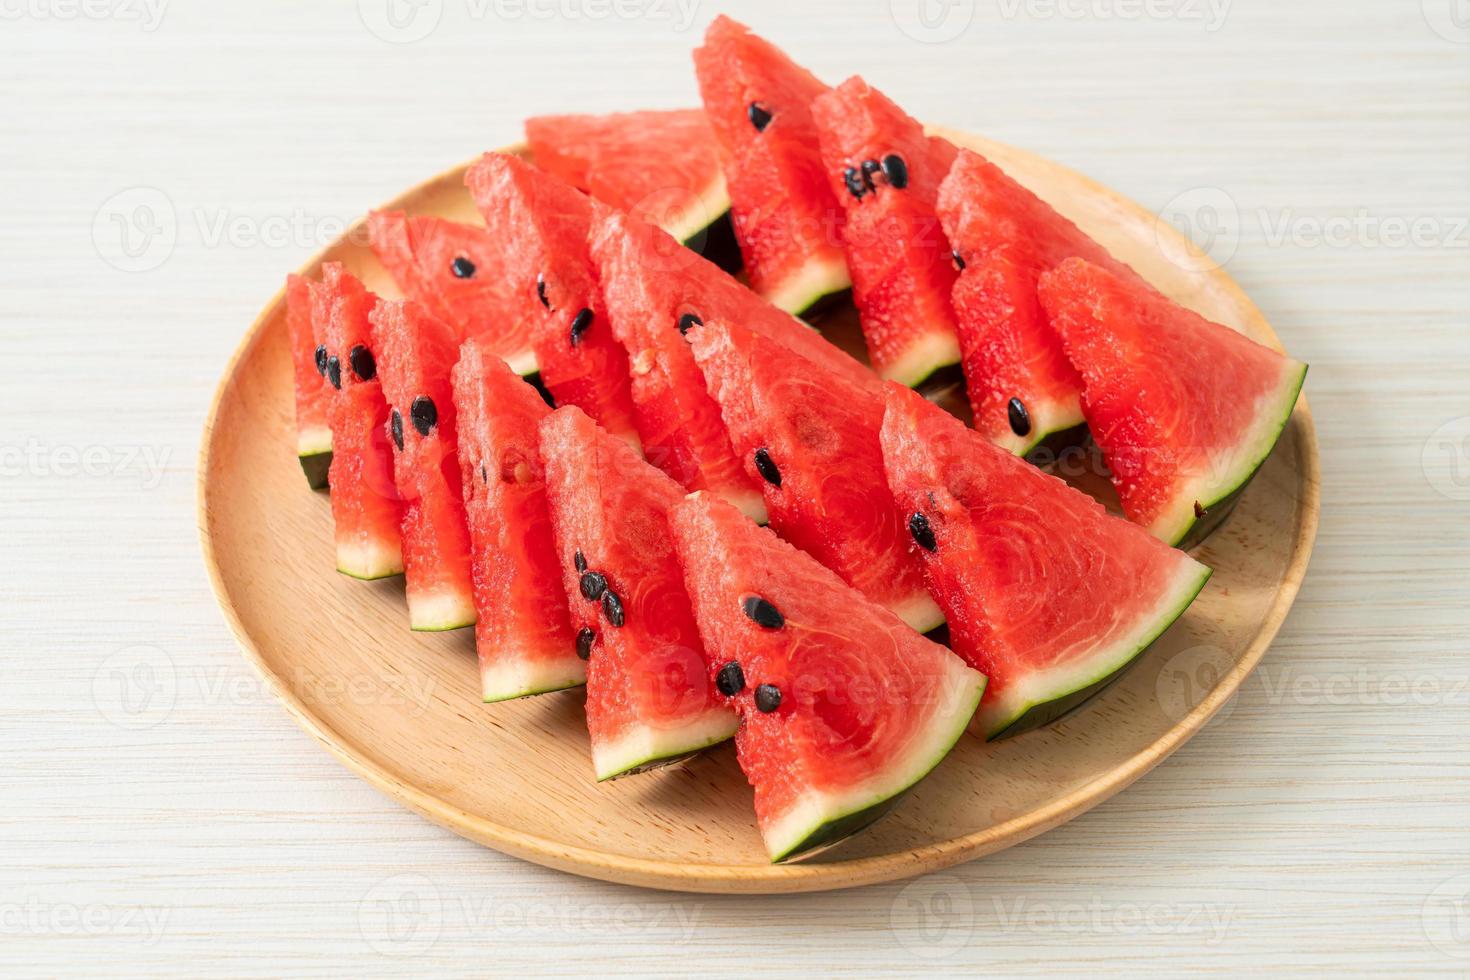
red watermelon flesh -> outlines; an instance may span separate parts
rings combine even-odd
[[[729,211],[729,195],[711,129],[702,109],[679,109],[592,115],[579,114],[538,116],[525,120],[525,132],[537,166],[606,204],[660,226],[682,242],[691,239]]]
[[[492,353],[508,361],[517,372],[524,375],[536,372],[536,362],[530,325],[518,320],[508,286],[498,267],[499,249],[488,237],[484,228],[432,216],[408,215],[401,211],[380,211],[369,214],[368,225],[373,250],[406,297],[422,305],[437,318],[453,326],[460,338],[483,337]]]
[[[393,442],[394,481],[402,503],[402,537],[410,626],[417,631],[442,631],[473,625],[476,619],[470,576],[470,548],[457,455],[456,416],[451,395],[451,373],[459,348],[454,329],[412,301],[380,300],[370,316],[376,368],[389,409],[388,436]]]
[[[860,78],[854,77],[812,102],[827,178],[835,196],[847,210],[843,231],[845,253],[870,362],[879,376],[913,386],[940,368],[960,362],[960,351],[950,296],[956,276],[950,248],[935,214],[938,189],[957,151],[948,141],[926,136],[921,124]]]
[[[882,437],[888,479],[924,562],[931,588],[945,610],[953,648],[990,679],[976,721],[987,738],[1003,737],[1054,720],[1104,687],[1185,611],[1208,579],[1211,570],[1104,510],[1095,500],[1005,451],[913,392],[894,386],[889,396]]]
[[[306,278],[294,274],[287,276],[286,293],[287,306],[286,315],[294,378],[298,460],[312,489],[326,488],[332,446],[329,411],[332,390],[326,381],[326,356],[317,357],[319,346],[313,330],[311,284]]]
[[[394,481],[392,451],[386,431],[388,408],[375,371],[364,377],[352,368],[353,355],[373,351],[369,316],[377,298],[337,262],[323,264],[321,282],[312,286],[312,314],[314,329],[326,350],[326,378],[332,388],[329,410],[333,447],[329,476],[338,571],[360,579],[375,579],[403,573],[404,565],[400,533],[401,505]]]
[[[587,720],[596,775],[600,781],[670,763],[732,736],[738,722],[735,714],[715,692],[670,535],[666,514],[685,494],[677,484],[642,459],[624,442],[608,435],[575,407],[557,409],[540,424],[540,446],[550,512],[572,625],[590,653],[587,669]]]
[[[704,43],[693,55],[705,111],[715,134],[728,185],[735,231],[753,288],[780,308],[800,313],[821,298],[851,285],[839,241],[843,213],[824,176],[810,103],[828,87],[769,42],[751,33],[746,27],[721,14],[709,26]]]
[[[910,541],[884,479],[879,438],[883,412],[882,396],[827,373],[790,351],[731,322],[691,329],[692,351],[705,376],[709,392],[720,406],[733,446],[753,478],[760,480],[771,527],[790,543],[806,551],[871,600],[890,609],[911,626],[923,632],[941,625],[942,614],[925,589],[921,563],[911,552]]]
[[[453,403],[456,410],[460,473],[471,543],[471,570],[477,614],[476,637],[483,700],[491,702],[578,686],[585,682],[585,665],[576,653],[553,537],[540,455],[538,425],[550,412],[539,393],[479,341],[471,340],[463,346],[453,372]]]
[[[514,300],[516,321],[531,324],[541,380],[559,406],[573,405],[583,410],[609,432],[636,446],[640,443],[630,389],[628,355],[611,332],[586,241],[594,217],[602,208],[576,189],[509,154],[487,154],[467,173],[466,182],[486,221],[488,232],[500,250],[500,269]]]
[[[887,610],[866,600],[830,571],[709,494],[696,493],[673,509],[672,529],[689,594],[720,689],[742,716],[736,739],[739,762],[754,790],[758,823],[772,861],[808,854],[853,834],[882,816],[899,795],[934,768],[964,732],[985,687],[985,678],[941,646],[919,636]]]
[[[1074,257],[1040,278],[1040,299],[1085,383],[1082,406],[1092,434],[1105,455],[1126,516],[1164,541],[1194,543],[1215,527],[1277,442],[1293,410],[1308,367],[1184,308],[1138,281]]]
[[[1081,381],[1035,298],[1037,277],[1066,258],[1077,255],[1131,277],[1135,274],[1073,224],[982,156],[962,149],[940,188],[937,209],[945,233],[964,267],[952,293],[975,428],[1018,455],[1024,455],[1049,435],[1081,425]]]

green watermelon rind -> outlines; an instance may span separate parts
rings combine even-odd
[[[532,658],[528,655],[516,653],[504,655],[495,663],[480,666],[482,702],[489,704],[585,686],[585,662],[575,658],[575,652],[566,650],[566,657]]]
[[[801,266],[763,294],[763,298],[773,305],[798,317],[815,307],[827,297],[851,289],[851,280],[845,260],[841,255],[824,257],[812,257]]]
[[[883,379],[896,382],[911,388],[917,387],[945,368],[960,364],[962,356],[957,337],[949,327],[934,327],[912,342],[901,356],[885,368],[881,375]]]
[[[404,568],[401,549],[397,541],[348,545],[338,541],[336,549],[336,570],[340,573],[361,581],[374,581],[404,574]]]
[[[610,745],[606,743],[593,748],[594,772],[599,783],[644,772],[681,761],[696,753],[730,739],[738,727],[738,716],[724,707],[706,712],[679,728],[655,729],[642,726]]]
[[[332,443],[331,430],[327,425],[306,427],[298,433],[297,446],[298,461],[311,489],[320,490],[327,488],[329,472],[332,456]]]
[[[931,772],[946,757],[965,732],[986,688],[986,678],[953,655],[945,659],[949,674],[943,686],[952,700],[943,709],[935,712],[926,735],[906,761],[890,764],[884,773],[889,782],[877,789],[858,788],[841,797],[831,793],[814,793],[805,798],[814,801],[771,822],[763,833],[772,864],[810,857],[859,832],[889,812],[899,798]]]
[[[1000,740],[1049,724],[1084,703],[1111,683],[1144,653],[1192,604],[1212,575],[1212,569],[1180,554],[1180,568],[1172,589],[1139,621],[1140,625],[1133,635],[1089,655],[1084,663],[1034,674],[1024,680],[1024,686],[1032,688],[1044,684],[1045,693],[1039,696],[1021,695],[981,707],[974,722],[988,742]],[[1021,685],[1012,684],[1009,691],[1015,692]]]

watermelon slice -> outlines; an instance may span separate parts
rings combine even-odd
[[[703,245],[702,235],[727,215],[731,202],[711,129],[702,109],[640,111],[605,115],[547,115],[526,119],[525,131],[536,165],[611,207],[658,225],[681,242]]]
[[[1040,299],[1086,383],[1082,406],[1093,436],[1102,449],[1126,515],[1165,542],[1192,546],[1218,526],[1280,437],[1292,413],[1308,367],[1182,307],[1133,278],[1126,278],[1076,257],[1041,277]]]
[[[451,395],[451,372],[459,350],[455,330],[412,301],[379,300],[370,317],[376,365],[369,354],[356,369],[370,373],[375,366],[389,410],[388,436],[392,441],[395,485],[402,503],[401,532],[411,630],[442,631],[473,625],[476,619],[470,576],[470,549],[457,455],[456,416]]]
[[[609,432],[637,446],[639,441],[629,383],[628,356],[608,327],[600,291],[588,251],[587,239],[594,214],[604,209],[571,186],[508,154],[486,154],[467,174],[466,181],[486,221],[488,232],[498,246],[500,269],[514,300],[516,322],[530,323],[541,380],[558,405],[573,405],[583,410]]]
[[[779,308],[799,313],[851,285],[840,243],[841,208],[825,180],[810,105],[828,87],[769,42],[751,33],[746,27],[721,14],[709,26],[704,43],[693,55],[705,110],[715,135],[728,184],[735,232],[753,288]]]
[[[668,529],[667,511],[685,495],[677,484],[642,459],[624,442],[605,433],[574,407],[557,409],[540,424],[541,453],[557,551],[579,649],[588,651],[586,712],[595,772],[599,781],[667,765],[732,736],[738,717],[715,692]]]
[[[329,416],[334,450],[329,475],[338,571],[359,579],[379,579],[404,572],[400,530],[402,508],[394,480],[392,452],[387,434],[388,408],[375,370],[369,316],[377,298],[337,262],[323,264],[321,282],[312,286],[312,314],[314,330],[325,349],[325,376],[332,389]]]
[[[383,211],[370,213],[368,224],[372,249],[404,294],[453,327],[461,339],[473,336],[484,337],[491,353],[504,358],[518,374],[529,375],[537,369],[530,324],[517,319],[513,298],[498,267],[500,249],[489,239],[484,228],[430,216],[409,216],[401,211]]]
[[[461,480],[471,542],[471,568],[477,617],[476,638],[483,700],[493,702],[572,687],[585,683],[585,665],[577,655],[553,539],[539,452],[538,424],[550,411],[538,393],[480,341],[470,340],[462,348],[452,375]]]
[[[978,154],[962,149],[939,190],[937,213],[962,269],[952,295],[963,355],[963,366],[976,429],[1018,455],[1025,455],[1050,436],[1081,426],[1081,379],[1068,360],[1035,295],[1038,275],[1070,256],[1081,256],[1132,278],[1135,274],[1068,220]]]
[[[924,561],[933,592],[947,611],[952,647],[990,680],[975,721],[988,739],[1003,737],[1052,721],[1103,688],[1185,611],[1208,579],[1211,570],[1106,511],[1090,497],[1017,458],[916,394],[894,385],[889,398],[882,435],[885,463],[892,489]]]
[[[739,709],[741,722],[736,741],[739,761],[754,790],[758,823],[772,862],[806,855],[844,839],[874,822],[945,757],[964,731],[981,698],[986,679],[947,650],[913,632],[888,611],[866,600],[824,567],[710,495],[698,493],[677,504],[671,526],[699,627],[715,667],[717,689]]]
[[[287,277],[286,291],[287,307],[286,318],[293,366],[298,459],[311,489],[326,488],[332,452],[331,428],[328,413],[332,390],[326,381],[326,350],[316,341],[312,320],[311,283],[306,278],[292,274]]]
[[[878,375],[913,387],[940,369],[962,360],[950,298],[956,276],[949,243],[940,230],[935,212],[938,188],[955,156],[955,146],[942,139],[926,136],[921,124],[860,78],[854,76],[812,102],[827,179],[846,212],[842,239],[870,362]]]
[[[705,376],[709,392],[719,404],[734,447],[753,477],[759,479],[771,525],[784,539],[805,550],[873,601],[885,606],[920,632],[938,627],[944,618],[925,588],[921,564],[911,552],[909,539],[884,478],[879,437],[883,412],[882,395],[825,372],[788,349],[731,322],[716,327],[698,326],[691,330],[692,351]]]

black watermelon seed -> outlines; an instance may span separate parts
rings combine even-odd
[[[1009,424],[1013,432],[1018,436],[1025,436],[1030,433],[1032,426],[1028,410],[1019,398],[1013,397],[1009,400],[1007,408]]]
[[[678,325],[679,332],[686,337],[689,330],[696,326],[701,326],[703,323],[702,319],[696,314],[692,313],[685,313],[679,318]]]
[[[586,572],[581,575],[579,586],[581,593],[586,600],[593,601],[600,599],[607,589],[607,582],[605,576],[597,572]]]
[[[590,327],[593,317],[592,310],[583,307],[572,320],[570,331],[570,341],[573,346],[577,345],[582,334]]]
[[[331,383],[334,388],[340,390],[342,387],[342,377],[341,364],[339,358],[335,356],[329,356],[326,365],[326,374],[327,380]]]
[[[748,106],[747,113],[749,120],[757,131],[763,131],[768,126],[772,119],[772,114],[757,102],[751,102]]]
[[[480,468],[480,473],[483,483],[488,486],[488,470],[486,465],[483,462]],[[401,419],[400,421],[400,429],[401,427]]]
[[[393,408],[390,417],[390,430],[393,441],[396,447],[400,450],[404,449],[403,428],[403,422],[402,417],[397,408]]]
[[[471,278],[476,273],[476,268],[475,264],[463,256],[459,256],[454,259],[451,265],[451,269],[454,276],[461,279]]]
[[[767,482],[777,487],[781,486],[781,474],[766,448],[757,448],[754,453],[754,460],[757,471]]]
[[[438,421],[437,408],[431,398],[424,395],[414,397],[410,412],[414,427],[422,436],[427,436]]]
[[[904,189],[908,182],[908,172],[904,160],[896,154],[889,154],[882,159],[881,168],[890,185],[896,189]]]
[[[784,626],[784,618],[776,607],[762,597],[752,595],[747,597],[743,600],[742,607],[745,615],[761,627],[768,629],[778,629]]]
[[[579,658],[588,661],[596,636],[595,632],[589,627],[584,626],[579,631],[576,638],[576,651]]]
[[[952,250],[952,258],[957,271],[963,271],[966,267],[965,262],[958,250]]]
[[[1196,519],[1201,519],[1207,514],[1207,510],[1201,506],[1199,502],[1195,501],[1193,505],[1193,508]]]
[[[847,190],[854,198],[859,199],[863,196],[867,189],[861,174],[856,168],[848,167],[843,171],[843,178]]]
[[[725,664],[719,671],[716,678],[716,685],[719,692],[726,697],[732,697],[744,690],[745,686],[745,680],[742,668],[738,662],[732,661]]]
[[[867,190],[871,191],[876,189],[873,177],[882,167],[877,160],[869,159],[861,162],[861,169],[863,180]]]
[[[356,345],[349,351],[349,362],[354,373],[361,381],[372,381],[376,375],[375,358],[369,349],[362,345]]]
[[[583,554],[580,550],[576,550],[573,559],[573,563],[575,570],[579,573],[585,572],[587,568],[587,563]]]
[[[550,309],[550,305],[546,293],[546,282],[542,274],[538,274],[536,281],[536,290],[538,298],[544,308]]]
[[[911,535],[917,544],[929,552],[935,552],[937,548],[937,542],[932,528],[927,518],[923,513],[916,512],[911,515],[908,523],[908,527]]]
[[[314,352],[316,368],[321,376],[325,377],[327,366],[328,357],[325,345],[319,345]]]
[[[777,710],[780,706],[782,699],[781,691],[776,686],[769,684],[761,684],[756,688],[755,697],[755,704],[758,710],[763,713],[771,713]]]
[[[608,589],[602,593],[601,603],[604,615],[612,626],[620,628],[624,625],[625,617],[624,609],[620,597],[612,589]]]

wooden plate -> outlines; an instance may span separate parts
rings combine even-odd
[[[570,692],[491,706],[480,704],[471,633],[411,634],[400,582],[364,584],[334,573],[328,498],[308,491],[294,456],[292,385],[282,296],[278,292],[253,324],[228,367],[209,415],[199,467],[199,517],[205,557],[220,604],[244,651],[302,725],[352,769],[398,800],[467,838],[541,864],[601,879],[685,891],[761,893],[829,889],[902,878],[956,864],[1026,840],[1091,808],[1133,782],[1179,747],[1219,710],[1259,660],[1284,619],[1306,571],[1317,522],[1319,494],[1316,436],[1305,399],[1229,523],[1198,551],[1216,575],[1191,609],[1116,685],[1059,725],[992,746],[970,736],[883,821],[866,833],[806,864],[768,865],[753,822],[751,795],[728,745],[675,769],[602,785],[593,782],[579,695]],[[1022,151],[963,134],[944,134],[998,162],[1174,298],[1265,343],[1278,344],[1270,326],[1232,280],[1151,213],[1069,170]],[[459,167],[420,185],[389,206],[475,221]],[[375,289],[397,295],[358,226],[302,269],[311,273],[322,260],[341,260]]]

